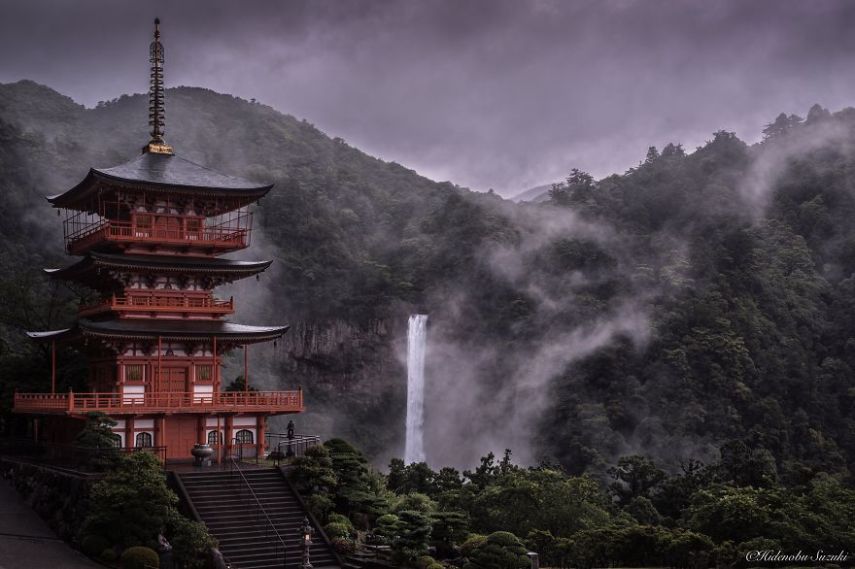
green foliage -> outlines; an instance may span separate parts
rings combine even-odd
[[[643,496],[637,496],[630,501],[626,506],[625,511],[640,524],[651,525],[658,525],[661,521],[661,517],[659,513],[656,509],[651,500]]]
[[[600,566],[605,564],[630,567],[661,566],[679,567],[706,566],[714,548],[712,541],[707,537],[680,529],[673,530],[656,526],[631,525],[622,527],[613,526],[594,530],[585,530],[571,536],[569,557],[574,566],[583,569]]]
[[[335,493],[336,510],[350,514],[362,513],[372,516],[381,515],[388,507],[385,499],[377,485],[373,484],[367,460],[363,454],[347,442],[341,439],[331,439],[323,444],[328,449],[332,469],[336,476]]]
[[[466,512],[456,511],[437,511],[430,514],[432,522],[432,530],[431,535],[435,545],[440,544],[445,545],[445,551],[450,551],[453,545],[461,542],[468,536],[469,522]]]
[[[393,514],[386,514],[377,518],[375,523],[374,534],[387,543],[391,543],[398,536],[399,528],[399,517]]]
[[[389,464],[389,473],[387,477],[387,488],[399,494],[415,493],[430,494],[434,493],[436,489],[436,473],[431,470],[426,463],[422,462],[405,465],[403,461],[394,457]]]
[[[122,569],[155,569],[159,568],[159,556],[155,551],[147,547],[141,546],[135,546],[125,549],[121,556]]]
[[[432,565],[438,563],[433,557],[426,555],[424,556],[420,556],[416,561],[415,565],[416,569],[426,569]]]
[[[78,447],[85,450],[85,459],[81,466],[94,472],[103,472],[112,469],[120,458],[120,452],[117,446],[117,437],[110,429],[118,423],[100,412],[92,412],[87,415],[86,423],[83,428],[75,437],[74,444]]]
[[[665,477],[665,472],[659,469],[651,459],[643,456],[635,455],[620,458],[616,467],[609,468],[608,473],[615,481],[610,488],[621,504],[627,504],[640,497],[649,498],[651,492]]]
[[[475,548],[486,542],[488,536],[479,534],[471,534],[460,546],[461,555],[466,558],[470,557]]]
[[[538,553],[540,562],[542,566],[550,566],[565,567],[568,563],[571,554],[572,544],[572,540],[554,536],[551,532],[540,530],[531,530],[526,538],[526,546],[531,550]]]
[[[336,513],[332,513],[327,517],[328,523],[336,523],[341,524],[352,530],[353,528],[353,524],[351,520],[346,516]]]
[[[334,506],[333,500],[327,495],[318,493],[310,495],[306,499],[306,503],[308,508],[316,518],[320,519],[326,519]]]
[[[106,563],[114,563],[119,557],[116,552],[113,548],[107,548],[102,551],[99,556],[100,560]]]
[[[474,548],[469,555],[467,563],[464,565],[464,569],[526,569],[531,565],[526,553],[526,549],[516,536],[508,532],[493,532],[482,543]]]
[[[173,555],[177,564],[185,569],[203,569],[207,566],[210,550],[217,546],[217,542],[208,532],[207,528],[203,523],[187,519],[176,510],[172,508],[168,513],[166,525],[166,534],[173,548]]]
[[[331,522],[324,526],[324,532],[331,538],[351,538],[355,537],[355,532],[352,527],[347,525],[347,524],[335,522]]]
[[[609,522],[611,516],[608,510],[609,500],[595,481],[582,477],[569,477],[561,472],[547,468],[519,469],[497,477],[495,482],[487,486],[474,496],[471,512],[472,527],[480,531],[491,532],[503,530],[526,535],[533,528],[551,531],[555,535],[566,535],[582,529],[601,526]]]
[[[331,492],[336,486],[338,482],[335,472],[332,467],[333,463],[328,449],[322,445],[307,448],[303,456],[296,458],[290,473],[291,479],[300,492],[315,494],[325,494]]]
[[[242,392],[247,391],[254,392],[258,391],[256,387],[251,385],[247,387],[245,378],[242,374],[235,377],[235,379],[228,383],[224,389],[224,391],[229,392]]]
[[[120,544],[124,547],[155,543],[158,532],[164,528],[172,510],[179,500],[167,486],[165,476],[155,455],[141,452],[123,456],[109,473],[92,488],[90,511],[84,523],[83,533],[103,536],[111,543]]]
[[[406,510],[410,510],[428,514],[436,510],[436,504],[428,495],[413,492],[399,497],[392,506],[392,512],[396,514]]]
[[[395,552],[405,559],[413,560],[422,555],[427,551],[431,534],[431,525],[430,518],[424,513],[417,511],[406,510],[398,513],[397,536],[393,543],[392,547]]]

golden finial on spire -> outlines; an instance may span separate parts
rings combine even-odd
[[[149,124],[151,128],[151,141],[144,147],[143,152],[163,154],[173,154],[173,149],[164,141],[165,125],[163,72],[164,64],[164,49],[160,41],[159,18],[155,18],[154,39],[150,46],[150,60],[151,68],[149,98]]]

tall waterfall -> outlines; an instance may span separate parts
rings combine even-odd
[[[408,377],[407,394],[405,460],[406,464],[425,461],[425,457],[423,437],[424,411],[424,367],[426,347],[426,328],[428,316],[423,314],[410,315],[408,323],[407,366]]]

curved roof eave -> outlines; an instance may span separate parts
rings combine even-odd
[[[137,339],[152,339],[161,338],[179,340],[207,339],[213,337],[241,342],[252,341],[267,341],[279,338],[290,329],[290,325],[270,326],[253,326],[221,321],[198,321],[164,320],[160,322],[153,320],[140,321],[116,320],[100,322],[82,319],[78,323],[81,332],[88,336],[132,338]]]
[[[261,198],[272,189],[273,184],[258,184],[239,177],[223,174],[175,155],[154,154],[146,153],[128,162],[109,168],[91,168],[83,180],[66,192],[46,197],[49,202],[56,207],[68,206],[94,192],[99,180],[127,186],[143,187],[151,191],[161,191],[201,193],[212,195],[230,195],[255,200]]]
[[[44,340],[53,340],[62,339],[68,336],[73,332],[76,331],[75,328],[68,328],[64,329],[49,331],[27,331],[25,335],[37,341]]]
[[[273,260],[255,261],[246,261],[214,258],[214,259],[187,257],[171,257],[132,255],[116,255],[104,253],[90,252],[87,256],[63,268],[46,268],[42,270],[51,278],[72,278],[76,275],[87,272],[98,266],[121,269],[134,270],[150,270],[189,273],[196,272],[229,275],[240,275],[249,276],[263,272],[271,266]]]

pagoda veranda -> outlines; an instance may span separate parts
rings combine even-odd
[[[150,51],[151,73],[149,112],[151,139],[138,157],[117,166],[91,169],[84,179],[69,190],[47,199],[63,216],[65,251],[78,259],[64,268],[46,270],[51,279],[83,285],[96,293],[97,302],[80,306],[77,321],[66,329],[28,333],[35,340],[49,344],[52,362],[51,393],[15,393],[13,411],[31,416],[34,434],[41,443],[68,444],[82,427],[89,412],[101,412],[113,418],[115,443],[123,449],[151,448],[168,460],[190,459],[194,444],[212,444],[221,458],[238,444],[244,456],[263,454],[267,416],[303,411],[302,391],[261,392],[248,389],[251,379],[240,392],[224,392],[221,369],[224,355],[234,350],[243,350],[244,376],[250,376],[251,344],[274,341],[288,331],[285,325],[259,326],[232,322],[236,299],[217,297],[217,287],[262,273],[272,261],[237,261],[222,256],[251,246],[253,206],[272,186],[219,173],[176,155],[164,138],[163,50],[157,29]],[[88,390],[83,392],[56,392],[56,352],[63,343],[80,350],[88,359]]]

